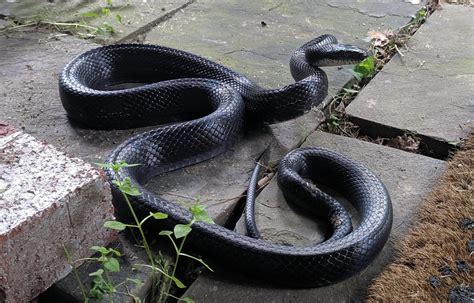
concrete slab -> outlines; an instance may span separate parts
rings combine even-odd
[[[289,59],[294,50],[304,43],[324,33],[334,34],[342,43],[350,43],[364,47],[369,46],[364,40],[369,30],[397,28],[407,23],[420,6],[404,2],[381,5],[389,13],[375,17],[321,0],[309,1],[302,0],[294,1],[225,1],[203,0],[190,5],[183,14],[178,14],[173,18],[160,24],[146,35],[145,42],[164,45],[182,49],[206,57],[223,64],[245,75],[265,87],[279,87],[294,82],[290,74],[288,65]],[[352,77],[348,70],[331,67],[326,69],[330,83],[329,96],[334,95]],[[351,1],[353,6],[360,1]],[[370,1],[370,6],[379,1]]]
[[[0,139],[0,302],[28,302],[72,271],[63,249],[68,250],[74,260],[90,257],[91,253],[89,247],[96,245],[106,245],[116,238],[116,233],[103,227],[104,221],[113,220],[114,211],[109,185],[103,173],[78,158],[70,158],[49,145],[39,141],[22,132],[16,132]]]
[[[99,33],[95,34],[95,40],[104,43],[108,43],[120,40],[129,37],[135,37],[144,31],[148,30],[164,20],[170,18],[175,14],[195,1],[193,0],[168,0],[156,2],[154,1],[137,1],[117,0],[111,1],[111,5],[107,5],[107,1],[81,1],[77,0],[69,1],[43,1],[27,0],[25,1],[7,1],[0,4],[0,14],[12,18],[22,18],[28,20],[38,20],[52,22],[65,22],[80,23],[95,27],[103,27],[104,23],[109,25],[115,32],[110,34],[105,33],[101,34]]]
[[[211,275],[207,274],[197,280],[185,294],[200,302],[240,302],[241,298],[245,296],[247,302],[359,302],[363,300],[367,286],[371,279],[375,277],[390,260],[393,256],[394,252],[393,248],[398,238],[406,232],[412,218],[423,198],[431,189],[446,166],[445,162],[438,160],[358,140],[320,132],[315,132],[309,136],[303,146],[315,146],[329,148],[345,154],[354,159],[365,164],[382,179],[392,198],[394,213],[394,218],[391,238],[381,253],[371,266],[359,275],[340,283],[324,288],[296,290],[276,288],[269,285],[263,285],[240,276],[229,273]],[[276,242],[297,245],[302,245],[322,240],[322,232],[324,228],[320,223],[294,210],[287,204],[277,186],[275,177],[258,197],[256,205],[256,219],[263,238]],[[243,227],[237,228],[243,233]]]
[[[0,51],[4,54],[0,59],[0,80],[3,84],[0,88],[0,96],[6,105],[2,110],[2,118],[5,122],[47,141],[62,150],[91,162],[101,162],[120,143],[134,134],[154,127],[129,130],[113,131],[102,131],[83,129],[68,120],[60,101],[57,84],[57,75],[68,61],[81,52],[97,45],[71,37],[61,37],[56,40],[47,40],[47,33],[31,32],[19,32],[8,38],[0,36]],[[217,221],[223,223],[236,205],[238,198],[245,190],[248,177],[256,159],[270,143],[273,137],[264,127],[245,135],[240,143],[236,144],[233,149],[214,160],[157,178],[148,187],[162,193],[169,193],[167,197],[179,202],[190,196],[192,201],[198,196],[202,197],[202,203],[208,205],[210,212]]]
[[[360,93],[347,109],[347,113],[367,132],[382,136],[396,129],[445,143],[450,142],[458,142],[468,134],[470,128],[474,123],[474,84],[474,37],[465,33],[474,32],[474,8],[446,5],[443,9],[436,11],[408,42],[408,50],[402,50],[403,56],[396,55]],[[432,149],[441,149],[433,144]]]

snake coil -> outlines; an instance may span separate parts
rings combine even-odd
[[[61,100],[69,117],[90,128],[120,129],[182,121],[178,123],[167,124],[128,139],[112,152],[107,162],[141,163],[141,166],[125,168],[119,172],[121,178],[129,177],[140,189],[141,195],[129,199],[140,217],[157,211],[169,214],[165,225],[186,224],[192,219],[189,211],[146,190],[142,184],[154,176],[211,158],[223,152],[236,141],[244,119],[272,122],[294,118],[308,111],[327,97],[327,76],[318,66],[359,62],[367,56],[366,52],[356,47],[338,44],[332,35],[323,35],[305,44],[294,53],[290,61],[291,72],[296,82],[283,88],[268,90],[261,88],[245,77],[217,63],[186,52],[161,46],[132,44],[114,45],[94,49],[78,56],[66,66],[60,76],[59,85]],[[362,165],[336,152],[320,148],[305,148],[292,151],[281,161],[278,172],[278,182],[286,198],[312,213],[324,216],[332,228],[327,240],[321,243],[300,247],[277,244],[240,234],[218,225],[196,222],[187,241],[212,265],[223,264],[249,274],[287,286],[302,287],[320,286],[341,281],[363,270],[380,251],[388,238],[392,221],[392,211],[390,199],[384,186],[376,176]],[[334,199],[320,190],[309,179],[316,181],[328,180],[348,198],[360,215],[360,224],[353,230],[348,212]],[[116,187],[112,185],[116,210],[120,217],[128,217],[129,211]],[[135,87],[117,88],[121,83],[136,83]],[[117,177],[109,168],[106,172],[110,181]],[[251,188],[248,195],[253,199],[255,195]]]

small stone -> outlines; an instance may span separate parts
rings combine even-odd
[[[467,243],[468,252],[470,253],[474,252],[474,240],[469,240]]]
[[[467,263],[466,261],[462,260],[456,260],[456,266],[459,272],[463,272],[468,273],[470,271],[470,267]]]
[[[463,218],[460,222],[459,224],[461,228],[466,230],[470,230],[474,229],[474,220],[473,220],[469,218]]]
[[[444,265],[439,268],[439,272],[440,272],[442,276],[452,276],[453,274],[453,272],[451,268],[447,265]]]
[[[452,303],[472,303],[474,299],[474,288],[468,285],[457,285],[450,289],[449,294],[449,302]]]
[[[436,276],[431,276],[429,279],[430,285],[435,288],[439,287],[441,284],[441,283],[440,279]]]

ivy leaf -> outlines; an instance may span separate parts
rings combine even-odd
[[[109,271],[114,272],[119,272],[120,270],[120,265],[117,259],[111,257],[106,261],[103,263],[104,267],[108,269]]]
[[[107,221],[104,223],[104,227],[107,228],[120,231],[124,230],[127,226],[127,225],[121,222],[117,221]]]
[[[192,228],[188,225],[181,224],[177,224],[174,228],[174,234],[176,239],[182,238],[188,235],[192,230]]]
[[[194,303],[196,302],[192,299],[188,297],[183,297],[178,300],[181,301],[188,303]]]

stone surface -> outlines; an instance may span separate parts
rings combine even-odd
[[[50,22],[63,22],[80,23],[95,27],[103,27],[104,23],[109,25],[114,30],[114,34],[100,33],[94,33],[94,29],[87,32],[85,28],[78,28],[82,34],[88,33],[98,41],[103,42],[111,42],[136,36],[167,19],[194,2],[194,0],[126,1],[128,0],[113,0],[109,6],[106,1],[81,1],[77,0],[69,1],[47,1],[23,0],[21,1],[5,1],[0,2],[0,14],[9,17],[10,19],[19,18],[30,20],[38,20]],[[3,24],[4,27],[9,24]]]
[[[402,49],[403,57],[398,55],[393,58],[347,108],[347,113],[368,131],[383,136],[393,128],[417,135],[433,138],[442,142],[458,142],[467,135],[474,124],[474,73],[474,37],[466,33],[474,32],[474,8],[447,5],[443,9],[436,11],[408,42],[408,49]]]
[[[105,245],[115,238],[116,234],[103,228],[103,222],[113,219],[113,209],[109,185],[103,173],[78,158],[70,158],[49,145],[39,141],[22,132],[16,132],[0,139],[0,301],[13,302],[23,302],[31,300],[71,271],[64,251],[65,247],[76,260],[90,255],[89,247],[93,245]]]
[[[145,42],[164,45],[182,49],[209,58],[240,72],[264,87],[280,87],[293,82],[288,67],[289,58],[296,48],[319,35],[327,33],[335,35],[343,43],[350,43],[364,47],[369,46],[364,40],[369,30],[397,28],[407,23],[420,6],[402,2],[395,4],[384,1],[383,8],[386,12],[384,16],[373,17],[342,5],[327,3],[321,0],[309,1],[302,0],[296,1],[228,1],[202,0],[190,5],[185,12],[159,25],[147,34]],[[326,69],[330,81],[329,96],[333,96],[352,77],[347,68],[330,67]],[[368,1],[367,6],[372,6],[381,1]],[[359,1],[350,1],[349,4],[357,6]]]
[[[48,34],[33,32],[20,32],[8,38],[0,36],[0,51],[3,55],[0,59],[0,80],[3,85],[0,88],[0,96],[6,105],[2,110],[2,119],[4,123],[20,128],[42,140],[46,140],[60,149],[90,162],[102,162],[111,150],[131,135],[154,127],[115,131],[105,131],[84,129],[68,120],[60,101],[57,84],[58,74],[68,61],[81,52],[94,47],[96,45],[71,37],[62,37],[58,40],[47,40]],[[243,139],[228,152],[211,161],[160,177],[151,182],[148,188],[156,188],[159,193],[170,192],[166,197],[179,202],[190,196],[193,202],[196,195],[202,197],[201,201],[209,207],[210,212],[217,221],[223,223],[235,206],[237,199],[245,190],[248,177],[255,161],[272,140],[271,134],[264,128],[244,135]]]
[[[187,207],[198,202],[206,206],[208,212],[217,224],[225,224],[233,212],[239,201],[247,189],[250,176],[257,160],[274,139],[265,127],[245,133],[239,142],[228,151],[212,160],[161,175],[151,180],[147,186],[163,197]]]
[[[391,259],[394,252],[393,248],[398,238],[406,232],[412,218],[423,198],[435,184],[437,179],[443,171],[446,165],[443,161],[345,137],[319,132],[315,132],[309,136],[303,146],[314,146],[323,147],[335,150],[363,163],[379,176],[386,186],[392,198],[394,217],[391,238],[375,261],[362,273],[346,281],[327,287],[312,289],[295,290],[278,288],[252,281],[238,275],[224,274],[207,274],[200,278],[192,285],[187,294],[198,302],[239,302],[241,298],[245,296],[247,302],[358,302],[364,299],[366,288],[371,279],[376,276]],[[274,177],[269,186],[258,196],[256,206],[256,220],[263,238],[280,243],[302,245],[315,242],[322,239],[323,226],[312,218],[305,216],[287,204],[277,186]],[[245,231],[241,226],[237,228],[241,232]]]

